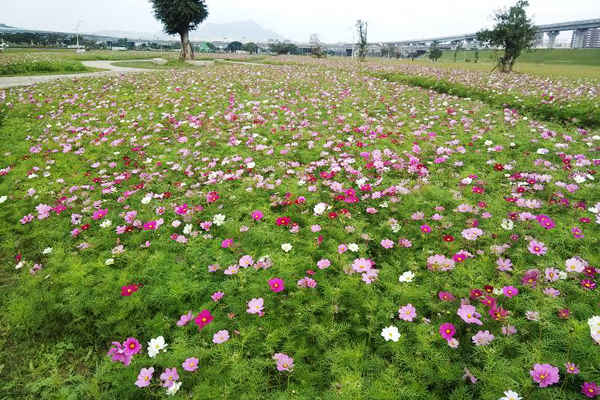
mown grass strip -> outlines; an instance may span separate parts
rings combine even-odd
[[[537,119],[572,124],[580,127],[595,128],[600,127],[600,107],[595,103],[584,98],[577,104],[564,105],[558,102],[548,104],[542,103],[540,98],[524,96],[515,96],[515,94],[504,94],[482,89],[438,79],[397,73],[387,73],[375,72],[370,75],[389,81],[397,82],[411,86],[416,86],[460,97],[479,100],[493,107],[512,108]]]

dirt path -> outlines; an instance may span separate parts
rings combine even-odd
[[[30,76],[0,77],[0,89],[4,89],[12,87],[33,85],[39,83],[62,79],[70,79],[82,77],[87,77],[102,76],[137,72],[154,71],[149,69],[122,67],[112,65],[111,63],[117,61],[83,61],[82,63],[87,67],[105,69],[106,71],[93,72],[89,73],[78,73],[72,74],[50,75]],[[152,61],[150,60],[134,60],[137,61]]]

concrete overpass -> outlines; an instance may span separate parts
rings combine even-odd
[[[541,25],[535,27],[538,33],[536,41],[541,42],[545,33],[549,39],[548,48],[553,48],[557,37],[561,31],[573,31],[573,48],[582,48],[584,36],[589,29],[596,28],[600,28],[600,18],[596,19],[584,20]],[[422,39],[407,40],[391,42],[385,42],[388,44],[404,47],[429,45],[434,41],[441,43],[451,43],[451,47],[455,47],[457,43],[464,42],[468,50],[476,40],[476,33],[466,33],[468,34],[453,35]]]

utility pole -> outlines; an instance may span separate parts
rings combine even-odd
[[[352,29],[353,28],[348,27],[348,29],[350,29],[353,39],[352,44],[352,60],[354,60],[354,45],[355,47],[354,33]]]

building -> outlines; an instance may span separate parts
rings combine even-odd
[[[593,28],[587,30],[583,36],[583,43],[582,48],[600,48],[600,28]],[[575,43],[576,39],[576,35],[574,30],[573,35],[572,43]]]

